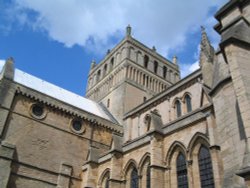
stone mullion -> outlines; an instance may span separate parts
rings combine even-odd
[[[189,187],[193,187],[193,181],[194,183],[193,178],[193,165],[192,167],[193,162],[194,161],[191,160],[187,161],[187,170],[188,174],[187,172],[188,176],[188,185]]]

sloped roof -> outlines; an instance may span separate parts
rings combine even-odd
[[[105,110],[104,110],[102,106],[95,102],[86,98],[69,91],[59,87],[51,83],[45,81],[34,76],[24,72],[18,69],[15,69],[14,74],[14,82],[29,88],[61,101],[65,103],[69,104],[80,109],[108,120],[114,122],[114,120],[112,116],[111,118]],[[1,73],[4,66],[4,62],[0,61],[0,71]]]

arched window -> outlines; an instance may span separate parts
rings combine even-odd
[[[191,97],[188,95],[186,95],[185,98],[185,100],[187,112],[191,112],[192,110]]]
[[[167,69],[165,65],[163,68],[163,78],[166,79],[167,71]]]
[[[199,160],[198,158],[199,163],[199,167],[200,177],[201,187],[204,188],[213,188],[214,186],[213,172],[212,168],[212,164],[210,155],[209,151],[206,147],[202,146],[201,147],[199,153]]]
[[[138,173],[136,169],[137,168],[133,168],[132,172],[131,173],[131,177],[130,188],[138,188]]]
[[[99,81],[100,79],[101,74],[101,70],[98,70],[97,75],[97,79],[95,80]]]
[[[158,62],[156,61],[154,61],[154,73],[157,73],[158,67]]]
[[[114,57],[112,57],[110,63],[110,72],[113,68],[114,64]]]
[[[110,180],[109,176],[108,176],[105,182],[105,188],[109,188],[109,178]]]
[[[150,177],[151,179],[150,165],[148,165],[146,175],[146,188],[150,188],[150,184],[151,182]]]
[[[105,64],[104,67],[103,73],[103,77],[106,75],[107,71],[107,64]]]
[[[188,188],[188,183],[187,172],[186,161],[185,156],[181,153],[180,152],[177,158],[176,169],[177,167],[177,176],[178,188]]]
[[[149,57],[146,55],[144,57],[144,67],[147,68],[148,68]]]
[[[181,104],[179,100],[178,99],[175,103],[176,112],[176,116],[179,117],[182,115],[181,108]]]

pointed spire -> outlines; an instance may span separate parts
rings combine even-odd
[[[201,27],[201,31],[202,35],[201,42],[201,49],[204,49],[210,47],[210,42],[208,38],[207,34],[204,27],[202,25]]]
[[[203,77],[204,85],[206,85],[206,87],[211,88],[213,87],[213,76],[214,64],[214,60],[215,54],[214,49],[210,43],[204,27],[201,27],[201,34],[202,34],[200,46],[200,52],[199,65],[200,65]]]
[[[204,27],[202,25],[201,27],[201,32],[202,34],[201,41],[200,45],[201,55],[205,55],[205,56],[207,59],[207,61],[212,62],[213,62],[214,53],[214,49],[211,44],[208,37]]]
[[[130,25],[130,23],[126,28],[126,35],[127,37],[131,36],[132,29]]]

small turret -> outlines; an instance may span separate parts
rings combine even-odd
[[[96,64],[95,60],[92,60],[91,65],[91,70],[93,70],[95,68]]]
[[[152,49],[155,53],[156,51],[156,47],[154,46],[153,45]]]
[[[129,37],[131,36],[132,29],[130,25],[129,24],[126,28],[126,36]]]
[[[8,79],[13,80],[14,76],[14,59],[11,57],[7,59],[2,71],[2,76]]]
[[[172,60],[173,64],[178,65],[178,59],[176,55],[174,55]]]

